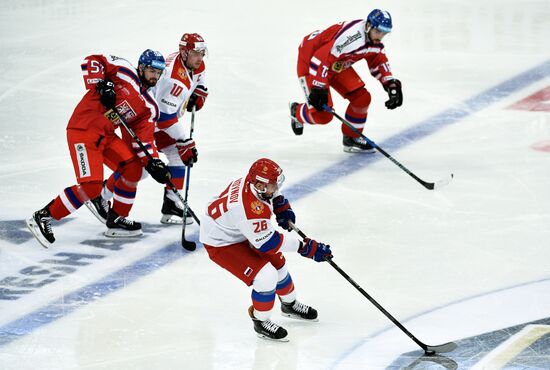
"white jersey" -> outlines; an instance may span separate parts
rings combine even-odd
[[[275,229],[270,219],[273,212],[272,205],[258,197],[251,184],[244,177],[232,181],[223,192],[209,203],[201,220],[200,237],[200,242],[211,247],[219,247],[228,246],[248,240],[251,245],[261,252],[270,253],[275,253],[279,251],[297,251],[299,246],[298,240],[291,238],[280,233]]]
[[[156,100],[160,110],[160,116],[157,122],[157,131],[161,130],[165,132],[174,140],[183,139],[187,138],[183,129],[175,125],[183,114],[187,105],[189,99],[198,85],[206,86],[205,79],[205,66],[204,62],[194,71],[190,71],[184,64],[178,51],[169,55],[166,60],[167,66],[162,76],[157,83],[151,90]]]

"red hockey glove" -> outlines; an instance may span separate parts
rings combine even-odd
[[[186,110],[189,112],[191,112],[194,106],[196,111],[200,110],[203,106],[208,95],[208,92],[206,87],[202,85],[198,85],[193,92],[188,102]]]
[[[182,161],[186,166],[191,167],[197,162],[198,158],[198,153],[193,139],[189,138],[185,140],[177,140],[176,145],[179,154]]]

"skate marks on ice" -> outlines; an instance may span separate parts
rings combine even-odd
[[[78,245],[76,254],[74,248],[67,249],[65,244],[56,243],[51,254],[44,258],[35,259],[31,256],[24,264],[18,264],[2,270],[5,276],[0,277],[1,287],[6,296],[14,299],[0,300],[3,309],[11,302],[21,303],[17,307],[25,307],[24,299],[66,281],[64,277],[70,275],[80,280],[82,274],[73,274],[74,271],[86,272],[88,266],[98,266],[110,259],[105,256],[115,256],[125,249],[126,243],[132,243],[133,260],[126,260],[124,264],[119,260],[118,271],[106,268],[112,274],[98,281],[96,276],[94,280],[81,280],[75,289],[61,300],[50,303],[59,296],[44,294],[39,307],[23,316],[4,315],[4,321],[0,322],[3,341],[0,345],[11,342],[16,338],[27,334],[42,325],[62,317],[79,306],[90,302],[128,284],[139,277],[144,276],[184,254],[178,242],[178,237],[173,238],[174,242],[169,242],[161,237],[163,247],[152,246],[159,249],[150,256],[143,250],[144,245],[152,241],[149,238],[157,233],[153,233],[138,241],[130,240],[111,241],[100,237],[81,242],[82,237],[75,234],[73,238]],[[460,107],[448,109],[384,141],[380,144],[392,151],[400,149],[470,115],[550,74],[550,60],[536,67],[479,94],[465,101]],[[348,158],[320,171],[297,184],[289,186],[286,192],[296,200],[361,169],[382,157],[377,155]],[[27,243],[33,243],[32,248],[40,248],[34,241],[25,241],[24,221],[8,220],[2,227],[13,231],[3,233],[11,244],[5,248],[11,259],[20,261],[26,258],[26,254],[12,248],[16,244],[27,247]],[[13,308],[4,312],[18,312]],[[105,269],[97,269],[105,275]],[[125,276],[130,271],[131,278]],[[53,269],[60,266],[64,269]],[[14,320],[7,324],[8,319]],[[152,229],[157,226],[149,225]]]
[[[398,133],[382,141],[379,145],[391,154],[412,144],[417,144],[419,140],[423,139],[435,133],[472,115],[550,75],[550,59],[537,66],[519,74],[474,96],[451,108],[446,109],[413,125],[409,128]],[[335,179],[352,174],[382,159],[383,155],[371,155],[351,156],[327,167],[305,179],[295,186],[289,186],[286,190],[286,194],[291,194],[294,199],[308,194],[310,188],[319,188],[333,183]],[[451,182],[452,177],[445,177],[440,181],[436,182],[437,187],[442,187]],[[421,169],[415,167],[415,171],[421,171]]]
[[[443,355],[425,356],[422,350],[416,349],[401,332],[394,328],[390,327],[366,339],[352,348],[335,364],[334,369],[345,369],[357,364],[361,361],[366,368],[395,369],[429,369],[436,365],[440,368],[463,370],[470,369],[545,369],[550,362],[550,319],[547,308],[550,304],[550,297],[547,293],[550,288],[550,278],[544,279],[494,291],[464,299],[429,311],[406,320],[411,329],[432,341],[444,341],[453,340],[458,346],[454,351]],[[403,353],[396,358],[395,353]]]
[[[443,355],[429,356],[418,356],[418,351],[409,352],[402,355],[391,364],[386,369],[423,369],[436,364],[446,369],[453,370],[468,369],[472,370],[493,369],[542,369],[550,363],[550,317],[543,319],[504,328],[474,336],[457,341],[458,348],[454,352]]]
[[[159,234],[159,230],[168,230],[165,226],[143,223],[144,236],[138,240],[130,238],[108,239],[98,234],[97,237],[82,238],[77,227],[71,235],[64,227],[64,238],[72,241],[57,241],[48,251],[42,248],[27,229],[23,220],[0,220],[0,240],[2,247],[2,258],[0,262],[0,308],[3,312],[0,324],[0,346],[5,345],[22,336],[29,334],[40,327],[63,317],[78,308],[124,287],[141,277],[149,274],[185,255],[177,238]],[[56,228],[63,229],[60,225],[71,225],[74,218],[69,218],[57,223]],[[181,228],[170,228],[171,232],[162,234],[179,234]],[[194,240],[198,237],[194,229],[189,237]]]

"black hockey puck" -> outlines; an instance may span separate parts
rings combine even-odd
[[[426,356],[431,356],[435,355],[436,352],[432,350],[426,350],[425,353]]]

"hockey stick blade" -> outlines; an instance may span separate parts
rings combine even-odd
[[[451,352],[457,348],[457,344],[453,342],[443,344],[434,346],[426,345],[426,347],[425,351],[431,351],[437,353],[446,353]]]
[[[432,190],[434,189],[438,189],[442,187],[446,186],[451,182],[454,177],[454,174],[450,174],[449,176],[445,178],[432,183]]]
[[[193,251],[196,250],[196,243],[191,241],[189,241],[182,239],[182,246],[185,250],[189,251]]]
[[[323,108],[325,111],[329,112],[346,126],[358,135],[364,139],[379,152],[391,161],[406,173],[418,182],[428,190],[433,190],[440,187],[447,185],[453,177],[452,173],[449,178],[444,179],[438,181],[434,183],[424,181],[402,164],[393,157],[377,144],[367,137],[360,131],[356,128],[349,122],[336,113],[333,108],[328,106],[329,105],[324,105]]]
[[[454,177],[454,176],[455,175],[451,174],[449,176],[443,179],[439,180],[435,182],[427,182],[423,180],[419,179],[418,179],[422,186],[423,185],[426,189],[431,190],[438,189],[445,186],[449,184]]]

